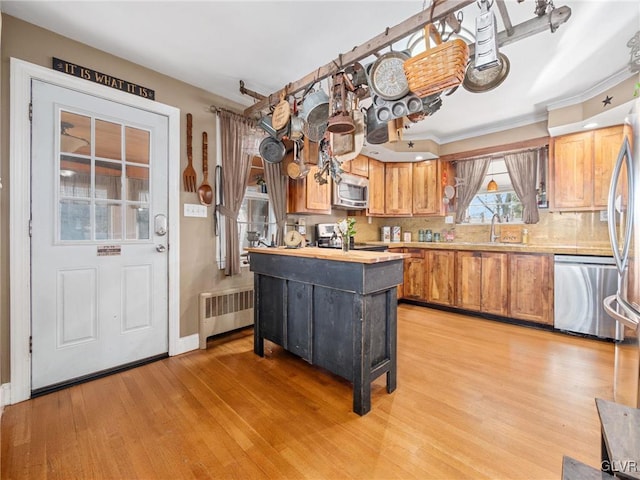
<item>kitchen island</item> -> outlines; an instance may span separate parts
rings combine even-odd
[[[366,414],[371,408],[371,382],[385,373],[387,393],[394,392],[396,384],[397,285],[403,282],[403,254],[382,252],[354,251],[344,253],[340,250],[307,247],[298,249],[278,248],[249,248],[250,268],[254,273],[254,353],[264,357],[264,339],[274,342],[310,363],[321,367],[353,383],[353,411],[360,415]]]

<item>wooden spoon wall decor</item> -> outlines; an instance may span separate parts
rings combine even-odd
[[[198,194],[200,202],[203,205],[210,206],[213,201],[213,191],[211,187],[208,182],[208,140],[207,133],[203,131],[202,138],[202,151],[203,173],[204,178],[202,183],[198,189]]]

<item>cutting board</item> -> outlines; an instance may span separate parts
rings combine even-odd
[[[505,243],[522,243],[522,225],[512,225],[500,224],[500,242]]]

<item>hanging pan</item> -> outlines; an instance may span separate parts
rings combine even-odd
[[[389,139],[388,132],[387,121],[380,121],[377,116],[375,106],[371,105],[367,110],[366,117],[366,141],[370,144],[381,144],[386,143]]]
[[[482,93],[493,89],[499,86],[506,78],[510,70],[510,63],[507,57],[503,53],[499,53],[499,60],[498,65],[480,71],[475,68],[474,61],[470,61],[467,67],[462,85],[467,90],[474,93]]]
[[[306,96],[301,106],[299,115],[304,121],[304,133],[312,142],[318,142],[323,138],[327,125],[329,114],[329,98],[327,94],[324,90],[320,89],[317,91],[313,91]]]
[[[259,146],[259,152],[264,161],[271,163],[278,163],[282,161],[286,153],[286,148],[282,141],[278,140],[271,136],[266,136],[261,142]]]

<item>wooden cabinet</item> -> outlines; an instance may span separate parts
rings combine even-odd
[[[367,211],[368,215],[385,215],[385,168],[384,163],[370,158],[368,162],[369,180],[369,199]]]
[[[481,312],[504,316],[508,316],[508,302],[509,284],[508,271],[509,265],[508,260],[509,256],[507,253],[483,252],[482,257],[482,278],[481,276],[482,299]]]
[[[513,318],[551,325],[553,324],[553,256],[546,254],[523,254],[511,253],[509,259],[509,316]]]
[[[400,216],[410,216],[412,212],[412,164],[407,162],[399,163],[384,163],[385,192],[384,196],[385,214]]]
[[[555,138],[551,144],[550,167],[551,174],[550,183],[550,208],[557,211],[601,210],[606,208],[609,185],[613,169],[623,137],[623,126],[615,126],[603,129],[567,135]]]
[[[437,160],[429,160],[427,161],[417,162],[412,164],[412,195],[413,199],[412,212],[415,215],[437,215],[442,214],[443,206],[442,200],[440,162]]]
[[[350,173],[354,175],[360,175],[358,176],[368,177],[369,173],[369,168],[368,166],[369,158],[363,155],[359,155],[354,159],[350,161],[342,163],[342,169],[346,172]]]
[[[287,213],[306,213],[331,214],[331,180],[322,185],[315,181],[314,175],[318,170],[317,166],[313,165],[305,178],[298,180],[289,179],[288,202]]]
[[[623,126],[616,126],[596,131],[594,137],[594,186],[593,203],[595,208],[602,209],[607,209],[609,189],[614,167],[623,141]],[[623,172],[623,177],[627,174]]]
[[[427,250],[427,257],[426,289],[425,293],[427,302],[450,306],[454,306],[455,276],[455,250]]]
[[[463,309],[504,316],[508,316],[508,253],[458,251],[456,255],[456,306]]]
[[[480,311],[482,304],[482,289],[481,285],[482,279],[482,252],[458,251],[456,254],[456,270],[457,274],[456,291],[456,306],[463,309],[475,311]]]
[[[408,253],[412,256],[404,259],[404,273],[403,298],[418,300],[425,300],[424,288],[425,284],[426,263],[423,249],[404,248],[404,253]]]

